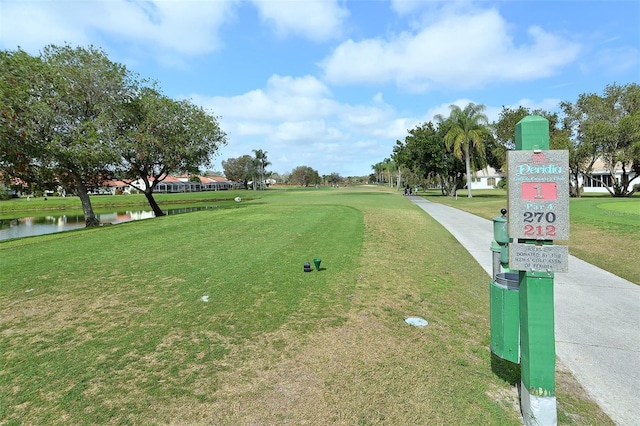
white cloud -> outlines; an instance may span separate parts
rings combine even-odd
[[[327,95],[330,93],[326,85],[314,77],[312,76],[305,76],[297,78],[289,76],[284,77],[277,75],[273,75],[268,82],[268,90],[272,93],[281,96],[316,96]]]
[[[168,62],[172,56],[180,55],[172,61],[177,62],[184,57],[206,54],[218,50],[223,44],[219,32],[223,25],[233,21],[241,0],[209,1],[146,0],[101,0],[97,1],[53,0],[27,1],[21,0],[2,0],[0,19],[0,43],[3,48],[14,49],[19,46],[34,54],[47,44],[60,44],[85,45],[100,39],[124,43],[132,49],[147,50],[161,57],[161,61]],[[348,10],[337,0],[274,1],[270,0],[252,0],[263,20],[271,25],[280,36],[301,36],[316,41],[325,41],[342,36],[345,22],[349,15]]]
[[[2,0],[1,35],[2,45],[6,48],[14,49],[19,45],[29,52],[39,51],[44,45],[69,43],[73,45],[84,45],[102,38],[112,38],[132,45],[143,46],[147,49],[165,54],[192,55],[207,53],[218,49],[221,45],[218,35],[219,28],[233,15],[234,1],[195,2],[122,0],[98,1],[31,1]]]
[[[390,9],[396,14],[405,18],[411,16],[424,22],[432,20],[445,10],[451,11],[458,10],[468,11],[472,8],[474,8],[476,3],[481,3],[481,1],[473,0],[390,0]]]
[[[160,44],[161,48],[184,55],[196,55],[211,52],[219,48],[221,44],[218,35],[219,30],[232,13],[232,2],[192,2],[158,1],[154,3],[138,1],[132,3],[128,1],[121,5],[121,10],[114,8],[109,8],[108,21],[103,21],[107,31],[114,31],[127,40],[137,40],[146,45]],[[122,16],[129,16],[123,21]]]
[[[533,80],[554,75],[562,67],[574,61],[580,49],[579,45],[536,27],[528,28],[529,44],[515,45],[509,26],[495,9],[474,13],[445,13],[437,20],[415,32],[404,32],[387,39],[378,38],[359,41],[348,40],[339,45],[328,58],[321,63],[326,81],[335,84],[372,83],[385,83],[392,82],[407,90],[416,92],[445,87],[459,89],[481,87],[491,83]]]
[[[252,148],[266,150],[274,171],[287,172],[300,165],[307,165],[316,169],[322,174],[337,172],[345,176],[362,173],[362,162],[373,164],[390,155],[396,139],[403,138],[407,130],[416,125],[417,119],[400,117],[392,107],[384,103],[382,93],[375,94],[367,104],[351,104],[335,101],[332,94],[322,82],[311,76],[297,77],[273,75],[268,80],[264,88],[253,90],[237,96],[227,97],[205,97],[197,95],[189,97],[195,102],[221,116],[220,124],[229,136],[229,145],[222,150],[221,157],[225,159],[251,153]]]
[[[72,20],[78,17],[74,12],[69,16],[61,13],[59,5],[55,2],[24,2],[13,0],[4,0],[0,6],[0,42],[5,49],[15,49],[19,47],[36,54],[41,48],[50,43],[61,44],[65,42],[84,44],[89,39],[80,25],[69,25]]]
[[[277,33],[281,36],[297,35],[319,42],[337,38],[342,35],[344,22],[349,15],[349,11],[336,0],[277,1],[271,0],[253,0],[254,5],[258,8],[262,20],[274,26]]]
[[[268,135],[274,131],[274,125],[267,123],[263,123],[251,121],[239,121],[235,122],[231,120],[225,120],[223,117],[222,121],[227,125],[224,128],[236,135],[244,137],[245,136],[249,136]]]
[[[330,98],[330,92],[324,84],[313,76],[295,77],[274,75],[269,78],[265,89],[257,89],[237,96],[208,98],[197,95],[190,97],[198,103],[213,110],[218,115],[236,120],[273,121],[299,121],[308,120],[333,114],[338,106],[336,102]]]
[[[405,15],[422,9],[427,2],[424,0],[390,0],[390,6],[393,11],[399,15]]]
[[[307,121],[296,121],[298,122],[287,121],[280,123],[273,132],[267,135],[268,140],[279,146],[291,147],[293,145],[304,146],[329,139],[330,133],[324,120],[309,120]]]

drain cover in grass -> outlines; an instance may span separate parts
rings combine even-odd
[[[405,323],[418,327],[424,327],[428,325],[428,321],[422,318],[418,317],[409,317],[405,318]]]

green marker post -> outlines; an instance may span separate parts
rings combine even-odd
[[[555,394],[555,364],[556,360],[555,349],[554,318],[554,272],[546,271],[527,270],[519,272],[520,337],[521,375],[521,407],[525,425],[557,425],[557,410]],[[538,116],[527,116],[517,123],[515,130],[515,142],[516,150],[529,150],[536,153],[540,151],[549,149],[549,123],[545,118]],[[528,239],[518,239],[518,243],[541,245],[553,243],[545,238]],[[510,174],[517,171],[509,169]]]

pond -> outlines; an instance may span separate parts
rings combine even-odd
[[[61,232],[85,227],[85,220],[83,214],[67,214],[59,213],[34,216],[28,216],[4,219],[0,219],[0,240],[3,240]],[[155,217],[151,210],[119,210],[119,211],[96,214],[101,223],[106,224],[114,224],[151,218]],[[171,215],[213,209],[220,207],[218,206],[186,206],[163,209],[164,214]]]

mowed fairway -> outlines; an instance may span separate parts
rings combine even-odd
[[[260,425],[275,424],[520,425],[513,367],[492,361],[489,350],[488,276],[454,238],[421,210],[401,195],[371,187],[316,190],[267,191],[232,207],[0,243],[0,424],[91,424]],[[611,424],[568,376],[558,373],[559,424]],[[421,316],[430,322],[426,328],[411,327],[403,321],[406,316]],[[303,263],[321,257],[321,270],[304,274]]]

